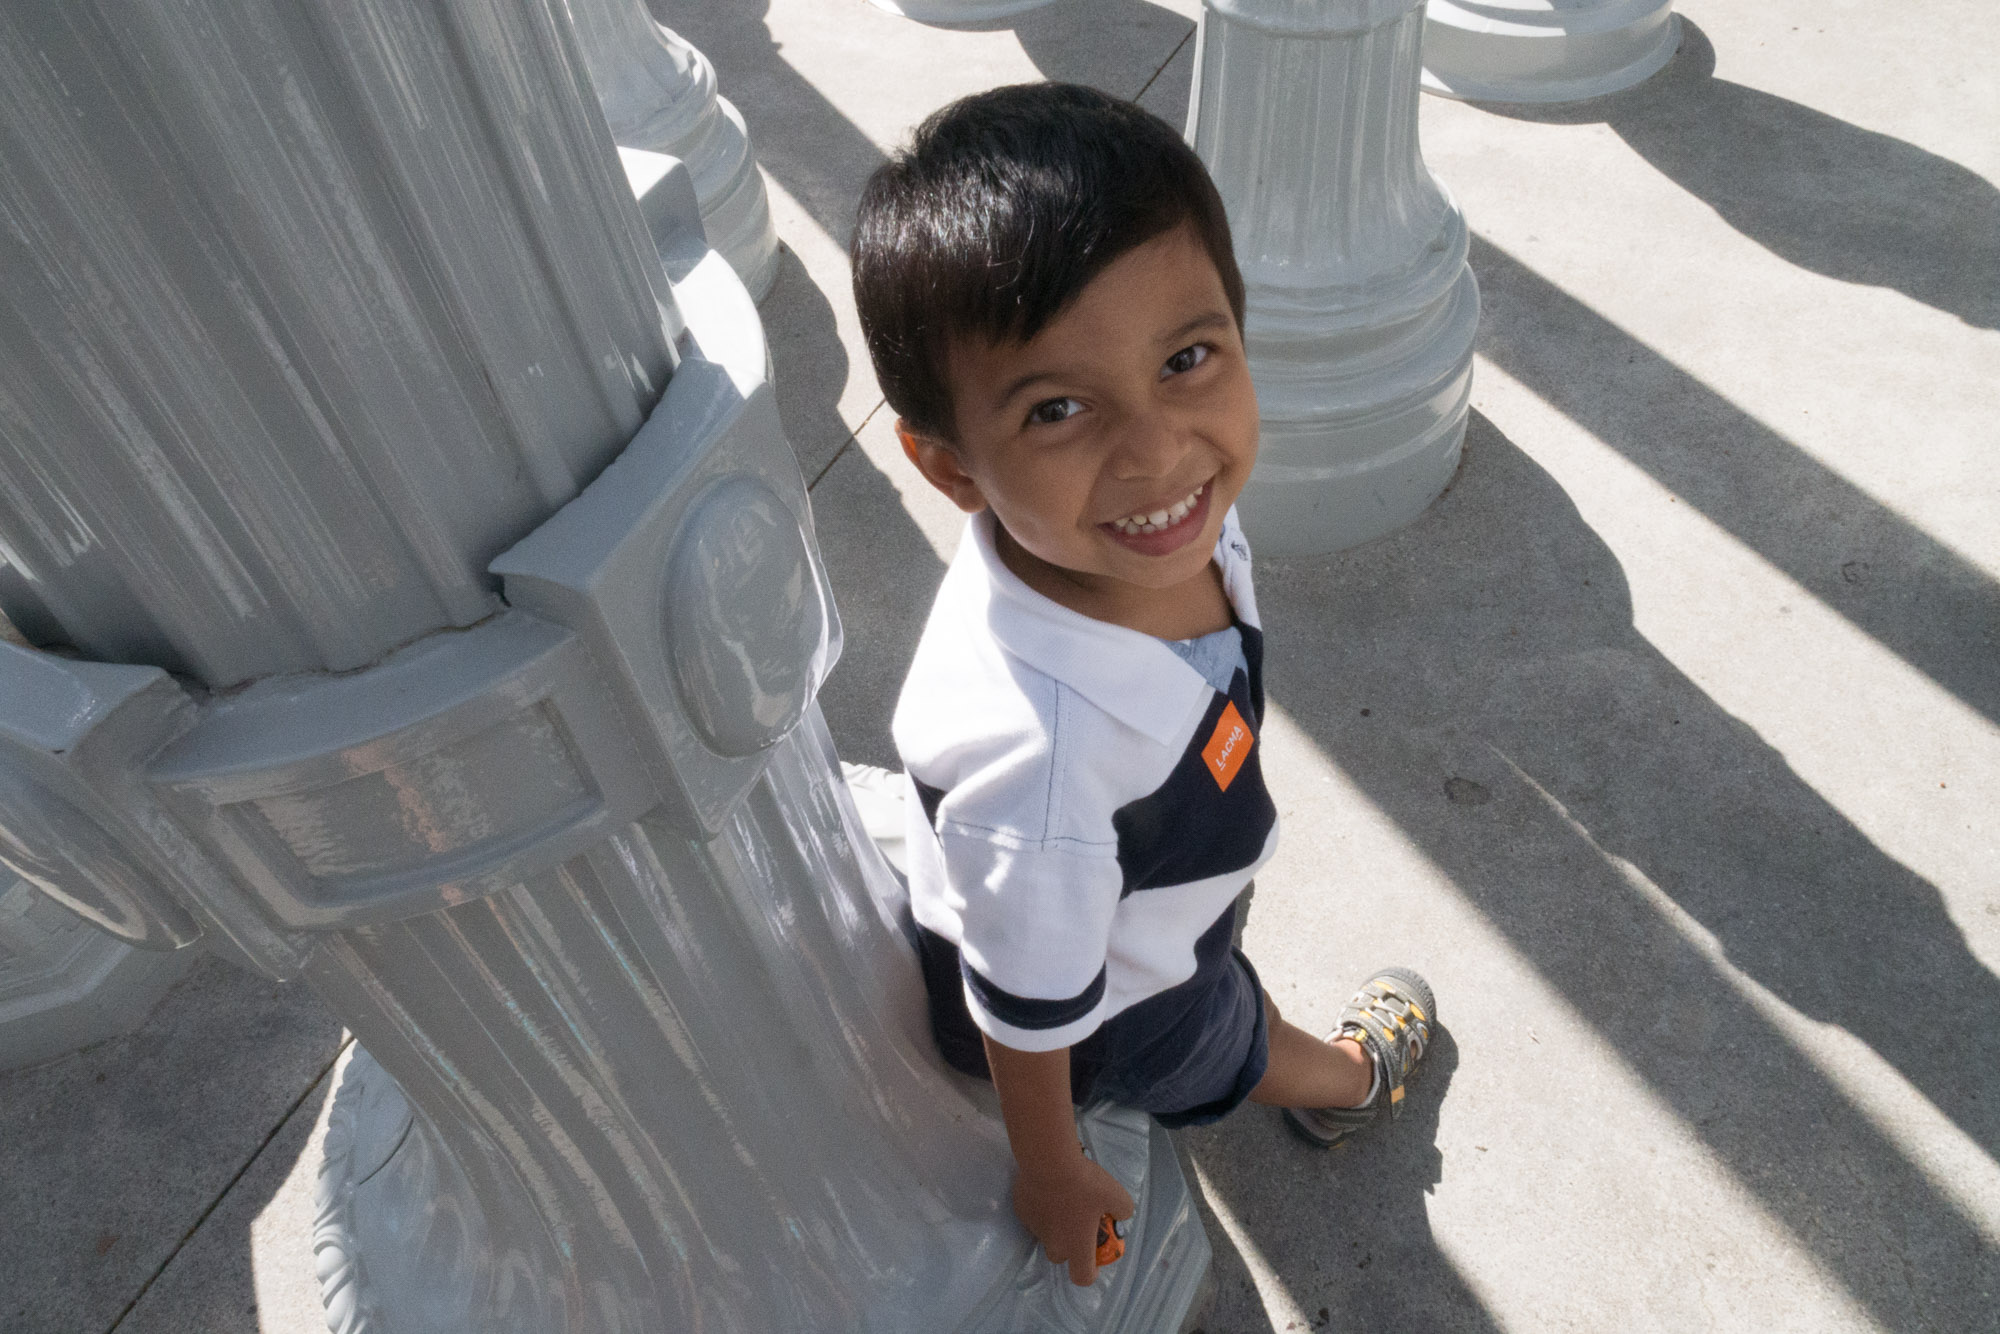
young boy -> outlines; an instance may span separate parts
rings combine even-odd
[[[1232,942],[1239,896],[1276,847],[1276,813],[1260,772],[1262,644],[1246,545],[1231,508],[1257,456],[1258,414],[1243,345],[1244,293],[1220,199],[1199,161],[1172,128],[1134,106],[1082,87],[1042,84],[992,90],[943,108],[868,183],[853,244],[855,295],[876,370],[910,461],[972,519],[936,601],[897,708],[893,734],[914,788],[908,844],[912,898],[937,1041],[950,1064],[995,1083],[1018,1168],[1013,1203],[1024,1224],[1079,1285],[1092,1282],[1098,1220],[1131,1215],[1128,1193],[1080,1152],[1072,1106],[1101,1096],[1151,1112],[1166,1126],[1212,1122],[1246,1099],[1280,1106],[1301,1136],[1327,1146],[1399,1104],[1436,1019],[1429,987],[1409,969],[1383,969],[1362,986],[1324,1041],[1283,1021]]]

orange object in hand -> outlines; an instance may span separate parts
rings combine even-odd
[[[1107,1212],[1100,1220],[1095,1261],[1100,1268],[1121,1259],[1125,1250],[1121,1225]]]

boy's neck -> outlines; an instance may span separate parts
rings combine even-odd
[[[1069,570],[1040,559],[1016,542],[996,518],[994,522],[995,546],[1002,563],[1033,590],[1082,615],[1165,639],[1191,639],[1229,627],[1235,621],[1219,566],[1211,559],[1196,575],[1178,585],[1156,589],[1105,576]]]

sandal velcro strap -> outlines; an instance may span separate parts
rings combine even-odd
[[[1418,1063],[1429,1040],[1434,1005],[1428,985],[1410,969],[1394,968],[1379,972],[1360,988],[1338,1018],[1338,1034],[1358,1040],[1374,1061],[1382,1083],[1376,1110],[1385,1100],[1392,1119],[1401,1114],[1405,1080]]]
[[[1342,1009],[1327,1040],[1352,1039],[1366,1052],[1376,1072],[1379,1087],[1366,1106],[1285,1109],[1285,1123],[1304,1140],[1320,1148],[1332,1148],[1357,1131],[1380,1119],[1385,1108],[1392,1120],[1401,1114],[1407,1077],[1414,1071],[1431,1039],[1436,1007],[1429,984],[1411,968],[1391,967],[1373,974]]]
[[[1339,1036],[1351,1038],[1358,1042],[1369,1055],[1382,1084],[1372,1108],[1378,1113],[1386,1101],[1392,1119],[1400,1114],[1404,1094],[1401,1064],[1396,1058],[1393,1043],[1384,1025],[1371,1013],[1365,1011],[1344,1023]]]

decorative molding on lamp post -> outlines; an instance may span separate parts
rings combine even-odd
[[[344,1334],[808,1329],[1145,1334],[1176,1327],[1204,1273],[1208,1247],[1168,1141],[1144,1115],[1104,1107],[1082,1117],[1083,1138],[1138,1201],[1127,1259],[1077,1291],[1011,1217],[1005,1132],[980,1091],[946,1071],[933,1048],[899,885],[862,831],[813,700],[840,646],[803,479],[780,428],[756,306],[725,259],[707,247],[685,166],[664,169],[649,240],[556,0],[185,0],[171,6],[80,0],[0,10],[0,498],[1,606],[29,642],[0,644],[0,863],[135,948],[219,947],[276,978],[303,976],[362,1042],[338,1093],[313,1242],[330,1324]]]
[[[869,0],[875,6],[888,12],[920,22],[941,24],[968,23],[1003,18],[1044,6],[1052,0]]]
[[[1260,461],[1238,504],[1260,554],[1311,554],[1337,550],[1383,535],[1417,517],[1447,484],[1460,458],[1479,305],[1462,213],[1423,163],[1417,139],[1422,0],[1206,0],[1198,36],[1188,135],[1224,196],[1247,293],[1246,339],[1263,419]]]
[[[743,117],[733,104],[718,95],[715,68],[700,51],[652,18],[642,0],[564,0],[614,141],[621,148],[667,155],[682,160],[691,174],[708,240],[730,263],[755,298],[761,301],[776,280],[779,245],[770,214],[766,187],[755,161]],[[642,208],[652,213],[642,194]]]
[[[1424,88],[1453,98],[1515,103],[1566,102],[1618,92],[1650,77],[1669,62],[1680,45],[1680,23],[1670,0],[1427,0],[1424,45]]]

